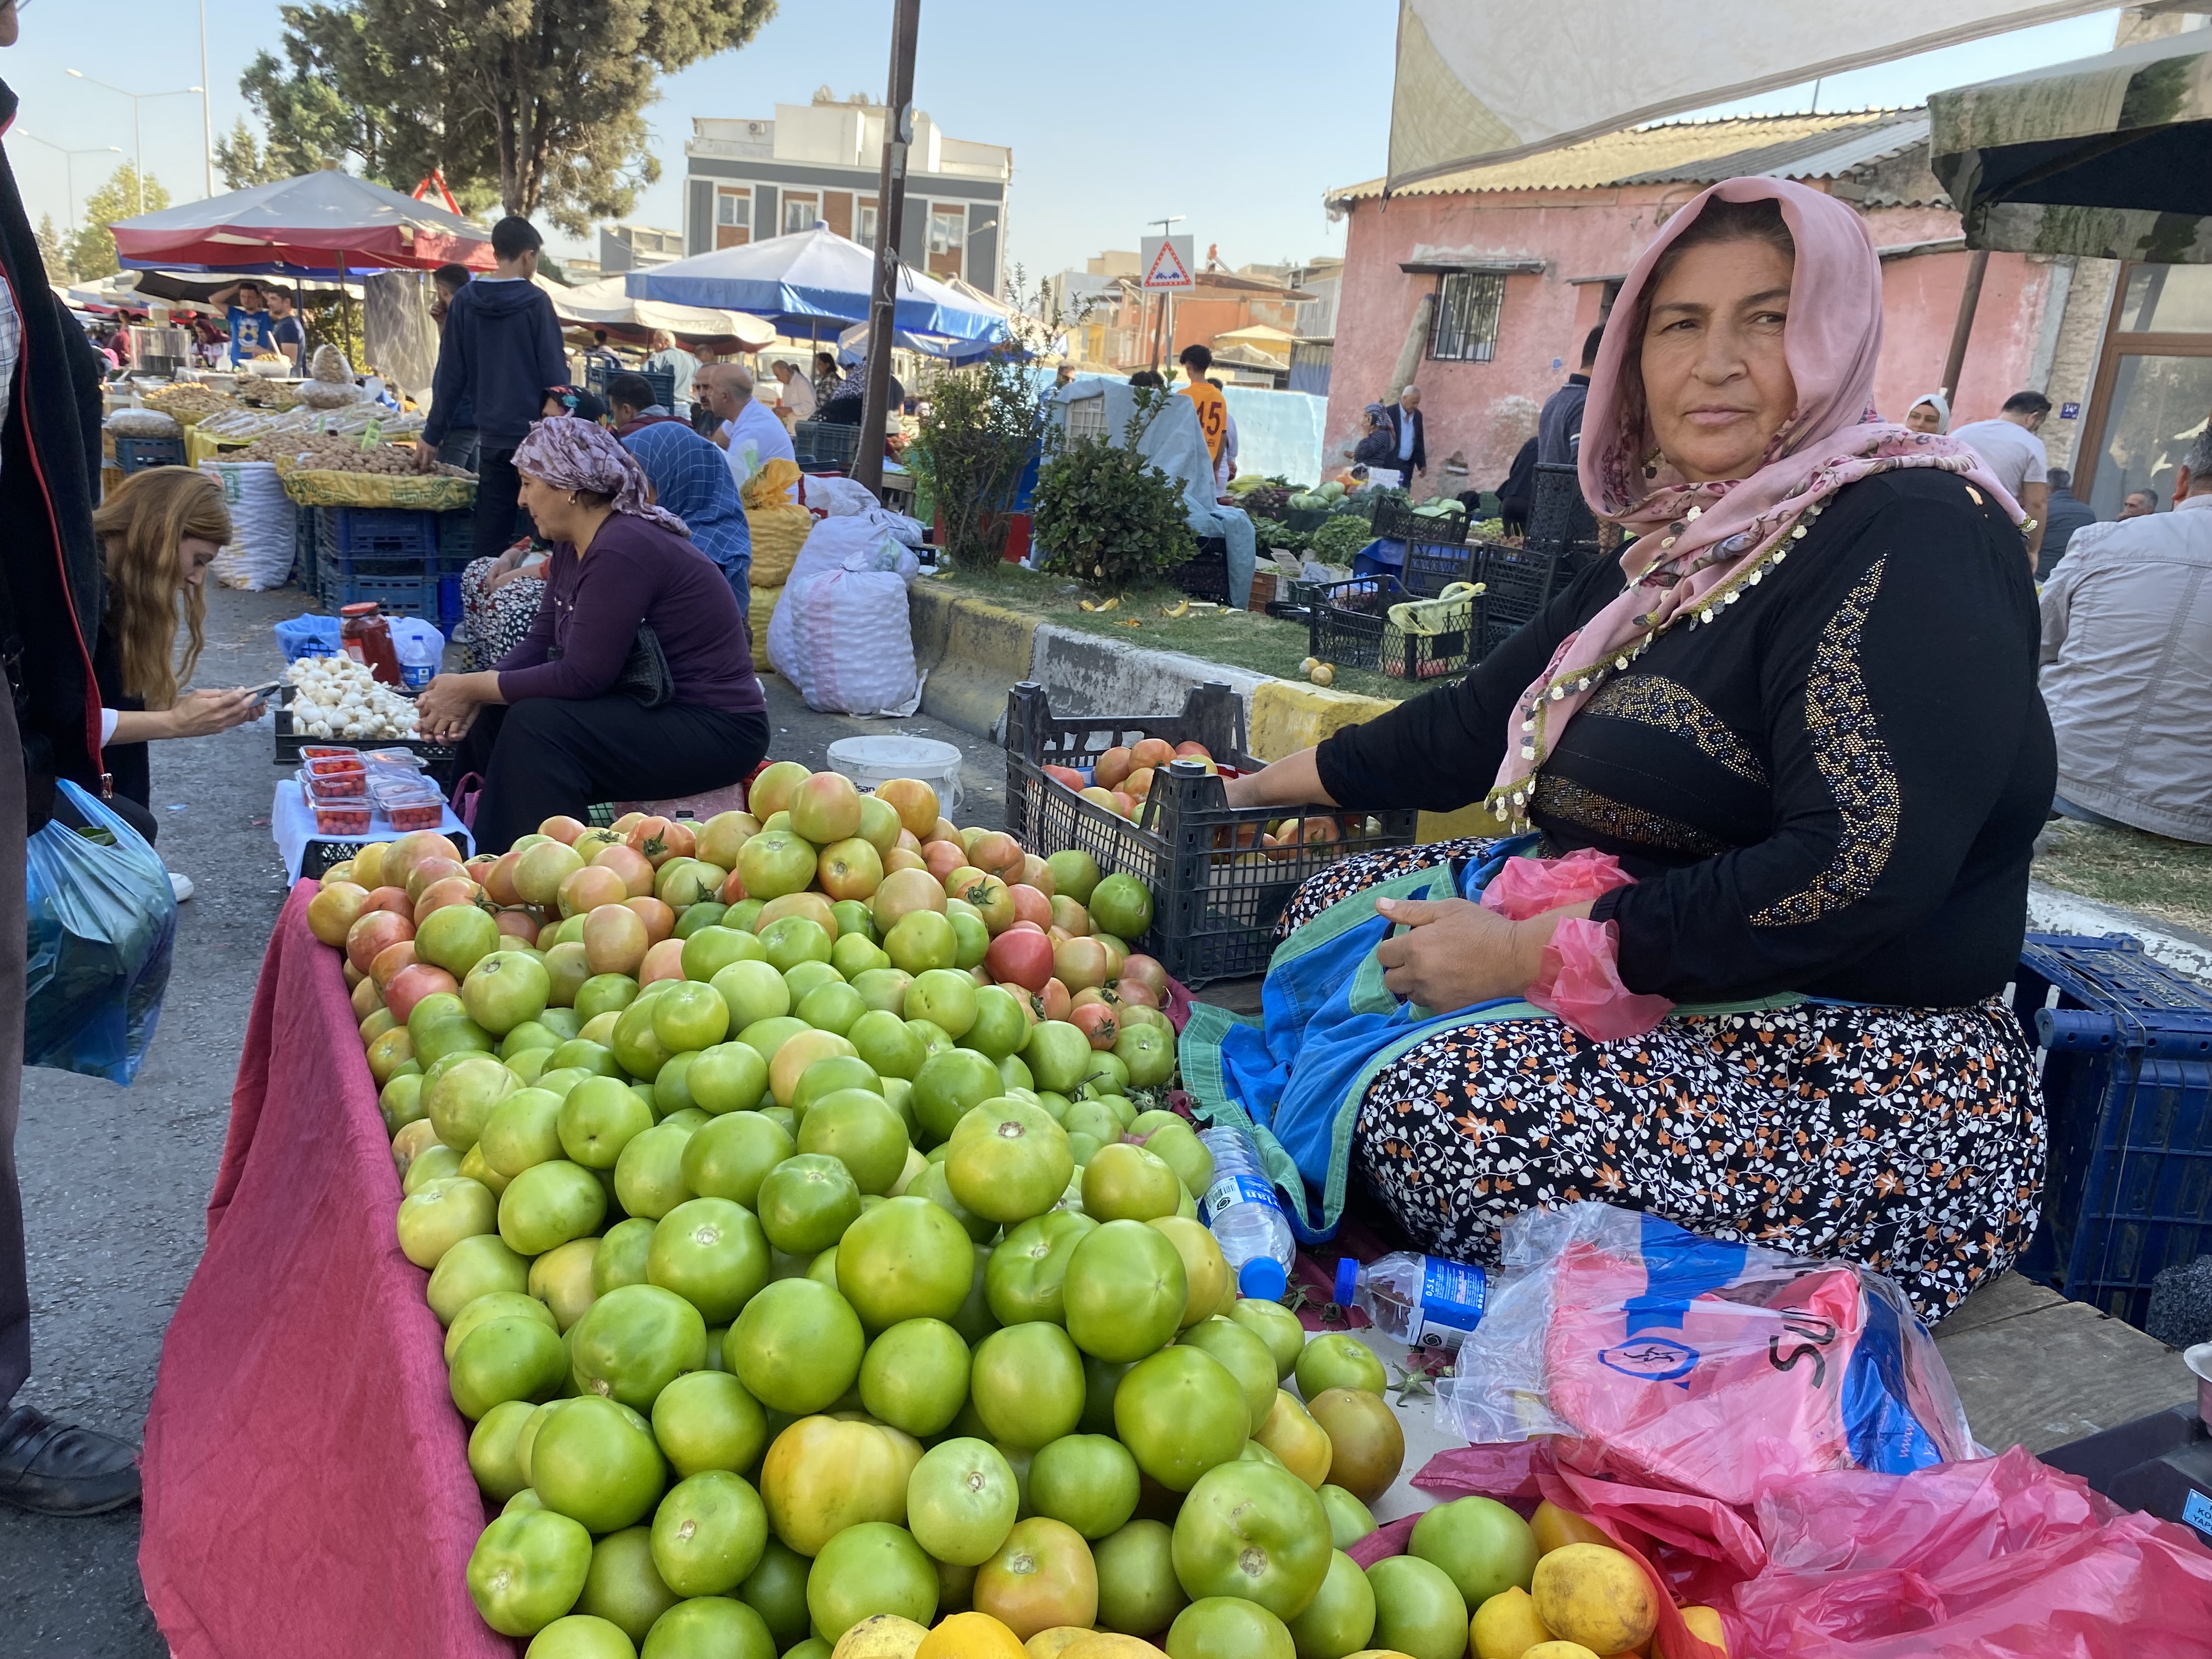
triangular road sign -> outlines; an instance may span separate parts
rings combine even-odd
[[[1175,244],[1180,239],[1164,237],[1158,239],[1158,246],[1149,263],[1141,285],[1147,289],[1188,289],[1194,286],[1188,269],[1185,257]]]

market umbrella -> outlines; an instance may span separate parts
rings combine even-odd
[[[488,232],[465,218],[398,191],[331,168],[133,217],[110,226],[124,266],[196,269],[237,273],[341,275],[347,270],[433,268],[450,262],[486,270],[495,264]]]
[[[839,325],[867,320],[875,264],[872,250],[819,226],[814,230],[722,249],[624,275],[630,298],[741,312],[766,319],[787,336],[816,337],[824,324]],[[894,325],[902,333],[992,343],[1006,336],[1006,319],[995,302],[977,303],[951,286],[901,264]]]
[[[1936,94],[1929,99],[1932,168],[1961,214],[1969,247],[2165,263],[2212,263],[2212,28],[2199,28],[2086,59]]]

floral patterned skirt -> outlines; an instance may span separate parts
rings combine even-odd
[[[499,562],[492,556],[474,559],[465,568],[460,581],[464,615],[455,639],[467,647],[471,669],[479,672],[489,670],[520,645],[533,623],[545,587],[541,577],[520,575],[493,589],[489,584]]]
[[[1376,1076],[1358,1111],[1352,1167],[1382,1205],[1425,1249],[1464,1260],[1496,1262],[1504,1222],[1531,1206],[1595,1200],[1654,1212],[1708,1237],[1760,1243],[1807,1256],[1844,1256],[1896,1279],[1923,1321],[1933,1324],[2016,1259],[2035,1228],[2047,1146],[2033,1047],[2011,1012],[1998,1003],[1948,1010],[1809,1003],[1752,1013],[1672,1016],[1644,1036],[1608,1043],[1589,1041],[1553,1018],[1507,1018],[1449,1030],[1420,1042]],[[1351,860],[1310,882],[1293,905],[1289,927],[1372,882],[1487,845],[1467,841]]]

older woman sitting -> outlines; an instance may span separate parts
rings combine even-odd
[[[1452,809],[1481,799],[1504,825],[1533,825],[1548,857],[1589,848],[1616,856],[1633,883],[1516,922],[1466,900],[1374,902],[1403,931],[1376,949],[1389,990],[1426,1008],[1463,1011],[1382,1066],[1353,1102],[1349,1165],[1423,1248],[1496,1261],[1502,1223],[1528,1206],[1591,1198],[1648,1210],[1714,1237],[1853,1258],[1891,1274],[1931,1322],[2008,1265],[2033,1234],[2046,1148],[2031,1044],[2000,998],[2022,943],[2028,864],[2055,776],[2051,730],[2035,686],[2037,616],[2014,502],[1955,440],[1865,420],[1881,341],[1881,268],[1858,216],[1836,198],[1770,178],[1717,185],[1674,215],[1632,270],[1607,325],[1590,391],[1578,465],[1593,510],[1636,535],[1618,564],[1595,567],[1463,679],[1227,786],[1231,803]],[[1637,996],[1630,1035],[1599,1042],[1545,1012],[1561,960],[1578,957]],[[1492,851],[1474,840],[1350,860],[1307,884],[1286,924],[1395,873]]]
[[[426,736],[464,743],[460,767],[485,779],[474,830],[480,848],[499,852],[550,816],[580,816],[592,802],[697,794],[743,780],[768,747],[764,696],[752,666],[744,622],[724,573],[687,538],[682,521],[647,501],[646,478],[635,459],[606,430],[585,420],[549,419],[538,423],[514,453],[522,505],[552,547],[542,600],[528,635],[491,671],[435,678],[417,705]]]

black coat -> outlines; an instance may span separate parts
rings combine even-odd
[[[1411,471],[1425,471],[1426,463],[1425,423],[1421,411],[1417,409],[1411,412],[1413,437],[1409,465]],[[1401,404],[1392,404],[1387,410],[1392,434],[1391,465],[1401,465],[1396,459],[1400,453],[1403,439],[1402,422],[1407,413]]]
[[[4,654],[25,757],[28,828],[35,831],[50,815],[53,778],[67,777],[96,792],[100,779],[100,700],[94,689],[92,650],[105,602],[102,563],[91,523],[100,456],[100,358],[52,292],[10,167],[0,153],[0,266],[21,324],[21,337],[0,447],[0,654]],[[0,132],[15,123],[18,99],[0,82]]]

